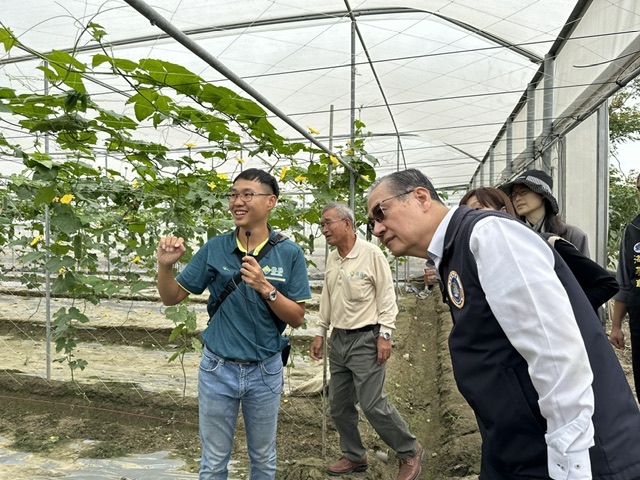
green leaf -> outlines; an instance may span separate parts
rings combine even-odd
[[[148,75],[159,84],[169,86],[173,88],[178,92],[191,96],[196,96],[200,92],[203,79],[187,69],[183,66],[160,60],[152,59],[144,59],[140,61],[140,68],[145,70]]]
[[[146,223],[139,222],[137,223],[130,223],[126,225],[126,228],[131,231],[137,233],[142,234],[146,232]]]
[[[109,63],[111,66],[123,71],[124,72],[129,73],[133,71],[138,67],[138,63],[127,59],[123,59],[112,57],[102,54],[97,54],[93,56],[92,65],[94,68],[103,64],[104,63]]]
[[[46,186],[38,189],[38,190],[33,200],[34,205],[37,206],[43,204],[50,204],[57,194],[57,190],[56,190],[55,186]]]
[[[2,43],[6,52],[9,52],[13,46],[17,45],[17,41],[13,33],[10,29],[4,28],[0,28],[0,43]]]
[[[62,66],[64,66],[67,71],[69,66],[72,66],[79,70],[83,72],[86,71],[86,66],[75,58],[69,53],[64,51],[58,50],[53,50],[50,54],[43,55],[44,58],[50,61],[51,64]]]
[[[149,89],[140,89],[138,93],[127,100],[127,104],[134,103],[134,110],[137,121],[141,121],[152,115],[155,111],[154,103],[158,96],[156,91]]]
[[[7,99],[12,99],[16,98],[16,95],[14,90],[6,87],[0,87],[0,98]]]
[[[89,22],[88,27],[92,37],[97,41],[100,42],[105,35],[106,35],[106,31],[104,29],[101,25],[94,22]]]
[[[82,228],[82,223],[76,214],[69,208],[57,208],[55,216],[52,217],[52,225],[60,231],[69,235],[75,234],[77,232]]]
[[[75,90],[79,92],[86,93],[86,88],[83,82],[81,73],[74,71],[69,71],[67,75],[64,78],[63,83]]]

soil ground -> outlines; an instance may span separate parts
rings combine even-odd
[[[7,439],[1,446],[11,452],[29,452],[32,460],[28,463],[6,461],[10,456],[0,454],[0,477],[15,480],[65,478],[63,465],[78,465],[82,459],[112,458],[165,451],[183,462],[180,473],[157,474],[153,478],[194,478],[200,454],[197,401],[193,387],[197,370],[197,357],[184,360],[188,387],[183,393],[182,369],[177,362],[165,363],[171,353],[167,320],[152,320],[159,308],[157,303],[134,307],[149,317],[142,328],[122,321],[116,330],[98,320],[79,342],[79,357],[91,359],[88,369],[70,382],[67,368],[57,363],[50,381],[33,372],[30,352],[40,351],[44,325],[24,308],[25,298],[16,297],[10,302],[0,302],[0,357],[4,370],[0,371],[0,438]],[[476,479],[479,469],[480,440],[473,414],[454,386],[446,343],[451,317],[437,292],[423,300],[412,295],[401,297],[394,351],[388,365],[386,392],[428,453],[422,480]],[[337,436],[320,395],[305,394],[301,396],[283,395],[279,419],[278,442],[278,480],[318,480],[328,478],[324,471],[326,464],[340,456]],[[394,480],[397,471],[397,461],[363,418],[360,427],[369,451],[370,467],[368,471],[342,478]],[[233,453],[235,478],[248,478],[246,447],[240,418]],[[295,364],[319,371],[302,353],[307,351],[310,336],[296,333]],[[107,313],[94,313],[95,318],[113,318],[118,307],[106,303]],[[631,374],[629,352],[625,351],[619,355],[627,376]],[[108,380],[109,364],[113,371],[127,373],[116,381]],[[296,367],[286,373],[287,382],[296,381]],[[101,478],[138,479],[144,476],[108,476]],[[105,372],[96,373],[99,364]]]

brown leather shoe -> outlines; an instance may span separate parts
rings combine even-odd
[[[351,473],[356,472],[362,472],[366,471],[368,467],[367,456],[365,455],[362,461],[354,462],[345,457],[343,457],[338,461],[330,465],[327,469],[328,474],[332,476],[337,476]]]
[[[421,444],[418,442],[418,451],[415,456],[401,459],[399,461],[399,472],[396,480],[413,480],[417,479],[421,472],[423,464],[425,460],[425,453]]]

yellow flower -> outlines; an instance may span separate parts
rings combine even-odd
[[[224,173],[218,173],[217,176],[219,178],[225,180],[223,179],[228,179],[228,174]]]
[[[237,159],[238,163],[243,164],[245,163],[245,160],[244,159],[240,157],[236,157],[236,161]]]
[[[329,157],[332,163],[336,164],[337,166],[340,163],[338,159],[335,156],[331,155],[329,156],[331,157]]]
[[[307,177],[300,175],[299,175],[295,177],[295,181],[300,183],[307,180]]]
[[[346,152],[349,155],[353,155],[354,151],[353,149],[347,149]]]
[[[138,255],[137,254],[131,262],[132,263],[136,264],[140,263],[141,259],[142,258]]]
[[[217,185],[216,184],[215,182],[211,182],[207,184],[211,190],[215,189]]]
[[[195,147],[198,146],[194,143],[189,142],[184,144],[186,147],[190,149]]]
[[[370,179],[368,175],[362,175],[362,178],[368,182],[370,182]]]
[[[30,242],[30,246],[34,246],[43,239],[43,235],[38,235]]]
[[[139,187],[140,185],[140,183],[136,180],[135,180],[132,182],[132,186],[135,188]]]
[[[60,199],[60,203],[64,204],[68,204],[73,200],[74,196],[71,194],[66,194]]]
[[[286,174],[290,167],[286,166],[281,170],[280,176],[280,180],[284,180]]]
[[[67,272],[66,268],[63,267],[59,269],[59,274],[63,275]]]
[[[55,196],[52,200],[52,202],[57,202],[59,201],[59,197],[57,196]]]
[[[313,134],[318,135],[321,133],[312,127],[311,126],[307,126],[308,130]]]

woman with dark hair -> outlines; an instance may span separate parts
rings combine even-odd
[[[508,196],[500,189],[492,187],[480,187],[478,188],[469,190],[461,199],[459,205],[465,205],[471,208],[478,209],[490,209],[504,212],[515,217],[516,213],[512,203]]]
[[[576,226],[566,224],[558,214],[559,210],[558,203],[552,193],[553,183],[551,176],[540,170],[527,170],[520,175],[514,180],[498,187],[510,197],[518,216],[537,232],[542,233],[553,233],[573,244],[585,256],[589,256],[588,240],[586,234]]]
[[[596,310],[615,295],[618,291],[618,284],[615,278],[605,269],[582,253],[569,241],[554,233],[540,233],[555,249],[569,267],[586,295],[592,307]],[[471,208],[482,209],[489,209],[502,211],[516,217],[517,215],[509,198],[502,190],[491,187],[481,187],[467,192],[460,201],[460,205],[465,205]]]

